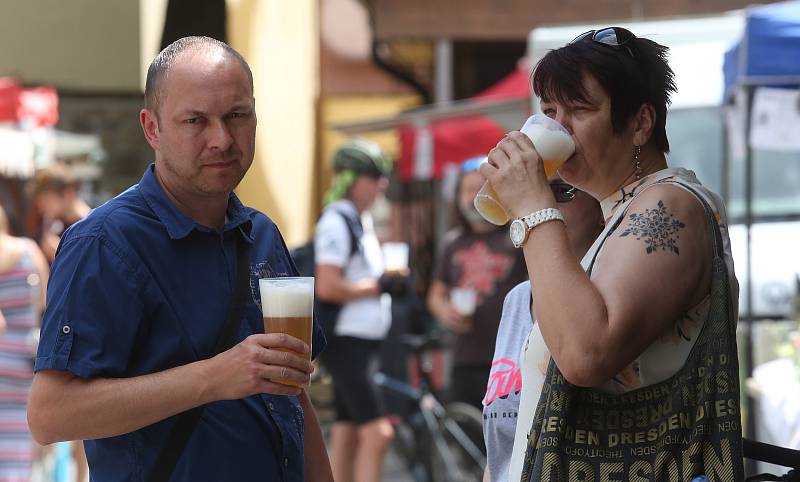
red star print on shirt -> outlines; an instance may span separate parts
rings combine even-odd
[[[460,287],[471,287],[477,291],[481,299],[491,295],[495,292],[497,282],[507,277],[513,265],[513,258],[506,254],[492,252],[484,241],[480,240],[474,242],[471,246],[457,251],[453,257],[454,264],[460,268],[461,274],[456,285]]]

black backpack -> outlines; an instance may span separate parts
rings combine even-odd
[[[336,321],[343,304],[321,301],[315,297],[314,304],[314,313],[316,318],[321,325],[327,338],[333,337]],[[290,251],[291,256],[300,276],[315,276],[315,259],[314,238],[308,242]],[[344,219],[350,238],[350,259],[361,250],[360,234],[364,232],[359,220],[353,219],[342,211],[332,209]]]

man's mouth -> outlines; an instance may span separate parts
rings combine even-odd
[[[216,168],[218,169],[223,168],[227,168],[232,166],[235,164],[235,160],[231,160],[227,161],[221,161],[213,163],[206,164],[205,167]]]

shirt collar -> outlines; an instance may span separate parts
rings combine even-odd
[[[177,208],[173,201],[169,199],[161,186],[156,179],[154,171],[155,165],[151,164],[146,170],[138,186],[146,202],[165,227],[171,239],[180,239],[189,235],[194,229],[207,232],[212,231],[207,227],[199,224]],[[247,242],[253,242],[250,235],[251,223],[248,211],[235,194],[231,193],[229,199],[223,232],[239,228]]]

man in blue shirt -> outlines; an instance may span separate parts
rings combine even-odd
[[[46,444],[61,440],[84,439],[93,481],[147,481],[178,414],[204,404],[204,411],[175,467],[171,481],[333,481],[317,418],[304,389],[271,382],[272,378],[307,384],[313,365],[305,358],[280,349],[316,355],[324,348],[324,337],[315,325],[312,347],[288,335],[263,333],[257,278],[295,275],[295,270],[278,229],[266,215],[242,205],[233,192],[253,161],[256,125],[252,73],[240,55],[224,43],[200,36],[178,40],[159,54],[149,68],[140,120],[146,139],[155,151],[155,164],[146,170],[141,182],[99,208],[65,232],[53,268],[29,408],[30,428],[37,441]],[[211,357],[237,284],[237,242],[250,244],[250,287],[234,347]]]

